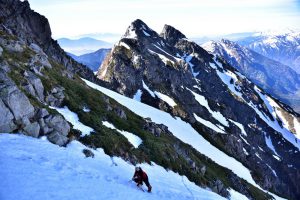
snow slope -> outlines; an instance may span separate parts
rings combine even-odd
[[[9,134],[0,134],[0,175],[1,179],[0,184],[0,200],[7,200],[79,200],[90,199],[88,200],[111,199],[162,199],[179,199],[183,200],[188,199],[200,199],[211,200],[216,199],[220,200],[224,198],[210,191],[197,186],[186,178],[171,171],[167,171],[163,168],[155,164],[151,166],[147,164],[142,164],[141,167],[148,173],[150,182],[153,187],[153,193],[143,192],[139,189],[130,181],[134,171],[134,166],[117,157],[112,158],[105,154],[102,149],[92,150],[95,155],[95,158],[85,158],[82,150],[87,147],[76,141],[72,141],[66,148],[52,144],[45,139],[37,139],[23,135]],[[241,195],[231,189],[232,199],[239,200]],[[247,198],[242,195],[242,200]]]
[[[93,88],[102,92],[108,96],[112,98],[135,113],[145,118],[149,116],[153,122],[166,125],[168,128],[177,138],[186,143],[189,144],[197,150],[210,158],[220,165],[230,169],[240,177],[245,179],[250,183],[260,188],[255,182],[252,177],[249,170],[245,167],[239,162],[226,154],[212,145],[200,135],[197,131],[193,129],[191,125],[183,121],[179,117],[174,118],[169,114],[157,109],[124,96],[105,88],[90,82],[84,79],[81,79],[88,85]],[[276,199],[283,199],[277,196],[272,194]]]

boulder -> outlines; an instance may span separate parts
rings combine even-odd
[[[15,86],[11,86],[4,89],[4,91],[1,91],[0,94],[1,98],[5,103],[9,107],[16,119],[16,120],[21,119],[25,117],[31,118],[34,114],[34,108],[31,104],[28,98]]]
[[[43,118],[49,115],[49,111],[48,113],[47,109],[43,108],[40,109],[39,108],[36,114],[36,118],[38,119]]]
[[[124,110],[120,108],[116,108],[115,111],[115,112],[119,117],[123,119],[127,119],[127,118],[126,114]]]
[[[33,122],[35,123],[31,123],[24,127],[25,134],[30,136],[35,137],[37,138],[39,135],[40,131],[40,127],[38,123],[39,122]]]
[[[33,117],[34,113],[34,108],[31,104],[29,100],[24,93],[22,93],[10,78],[8,78],[6,74],[2,73],[0,73],[0,99],[2,99],[3,103],[7,106],[14,116],[16,120],[19,120],[25,117],[29,118]]]
[[[108,111],[112,111],[113,109],[108,103],[106,106],[106,110]]]
[[[39,126],[40,124],[41,132],[40,130],[40,135],[45,135],[53,131],[53,128],[51,128],[47,125],[46,124],[43,118],[42,118],[38,120]]]
[[[48,68],[52,68],[52,67],[49,61],[48,62],[48,58],[47,55],[43,54],[38,54],[34,55],[31,59],[29,63],[30,66],[35,66],[39,65],[39,66]]]
[[[3,49],[0,45],[0,56],[1,58],[3,51]]]
[[[162,130],[158,127],[156,127],[154,133],[155,136],[160,137],[160,136],[162,132]]]
[[[11,70],[8,63],[6,63],[8,62],[4,60],[0,62],[0,68],[3,72],[8,73],[11,71]]]
[[[212,187],[211,187],[213,192],[214,192],[221,195],[222,196],[223,196],[227,197],[229,194],[229,193],[224,186],[223,182],[220,180],[218,179],[212,183]]]
[[[46,102],[51,106],[58,107],[60,107],[65,97],[64,94],[64,88],[60,86],[59,86],[52,88],[52,89],[49,94],[48,94],[46,98]]]
[[[52,128],[56,131],[60,133],[64,136],[67,136],[70,130],[70,127],[68,123],[62,116],[58,115],[49,115],[49,116],[45,118],[45,123],[50,127],[48,128]]]
[[[36,75],[31,72],[27,71],[25,71],[24,74],[25,77],[28,82],[28,84],[30,87],[31,85],[33,89],[34,87],[34,94],[37,94],[33,96],[35,96],[41,101],[43,102],[44,100],[44,88],[42,83],[40,79]]]
[[[94,154],[91,150],[87,149],[83,149],[83,152],[86,157],[90,157],[94,158]]]
[[[62,135],[58,132],[56,131],[55,131],[51,132],[51,133],[47,135],[48,140],[51,142],[60,146],[63,146],[67,144],[68,140],[68,138],[66,136]]]
[[[27,83],[23,84],[22,83],[22,87],[26,92],[27,93],[33,96],[37,96],[36,95],[35,91],[32,85]]]
[[[1,40],[1,42],[0,42],[3,47],[8,51],[14,53],[19,53],[24,51],[24,49],[19,41],[7,40]]]
[[[35,59],[43,66],[47,68],[52,68],[52,67],[48,59],[48,57],[44,52],[41,47],[34,43],[31,43],[29,47],[36,53],[37,53],[37,57],[36,55],[33,59]]]
[[[1,99],[0,100],[0,111],[1,115],[0,116],[0,132],[11,132],[16,129],[16,125],[13,122],[14,117],[12,113],[10,111],[5,105]]]
[[[201,174],[204,176],[206,172],[206,166],[202,166],[200,169]]]
[[[160,137],[162,133],[170,134],[169,133],[168,129],[165,125],[161,124],[156,124],[153,122],[151,122],[151,119],[146,120],[146,122],[144,126],[144,130],[146,130],[150,132],[157,137]]]

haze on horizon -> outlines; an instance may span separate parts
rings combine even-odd
[[[131,22],[138,18],[142,20],[159,33],[165,24],[169,24],[180,30],[189,37],[211,36],[234,33],[285,29],[300,30],[300,0],[212,0],[208,1],[202,0],[188,0],[184,1],[178,0],[86,0],[42,0],[29,0],[32,9],[47,17],[50,23],[53,37],[55,38],[64,37],[73,38],[79,35],[94,33],[113,33],[122,35]]]

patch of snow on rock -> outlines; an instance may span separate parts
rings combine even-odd
[[[126,131],[120,130],[116,128],[115,127],[114,125],[106,121],[103,121],[102,124],[107,127],[111,129],[115,129],[117,131],[125,137],[126,137],[131,144],[136,148],[138,148],[138,146],[142,143],[142,139],[134,134]]]
[[[62,115],[63,115],[65,119],[73,125],[73,128],[78,130],[81,131],[83,136],[88,135],[95,130],[92,129],[92,128],[85,125],[80,122],[77,114],[69,110],[67,106],[66,106],[62,108],[52,107],[49,108],[54,109]]]

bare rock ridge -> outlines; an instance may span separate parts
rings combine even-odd
[[[170,45],[174,45],[181,39],[187,38],[186,37],[186,36],[180,32],[180,31],[169,25],[165,25],[161,33],[160,32],[160,36],[166,40]]]
[[[300,188],[297,182],[299,178],[300,157],[299,150],[299,131],[296,124],[300,122],[299,115],[288,106],[274,98],[253,83],[233,67],[221,56],[214,56],[195,43],[187,39],[181,32],[166,24],[160,36],[140,20],[136,20],[129,26],[121,40],[114,47],[99,70],[97,76],[108,84],[110,88],[129,97],[134,97],[140,90],[142,94],[140,98],[142,102],[168,112],[172,115],[179,117],[188,122],[209,141],[216,146],[243,163],[247,167],[252,170],[254,179],[265,189],[271,189],[279,194],[296,199],[300,196]],[[268,145],[269,138],[280,156],[280,162],[274,157],[274,153]],[[177,104],[171,105],[159,93],[167,96]],[[292,163],[295,168],[291,167],[288,163]]]

